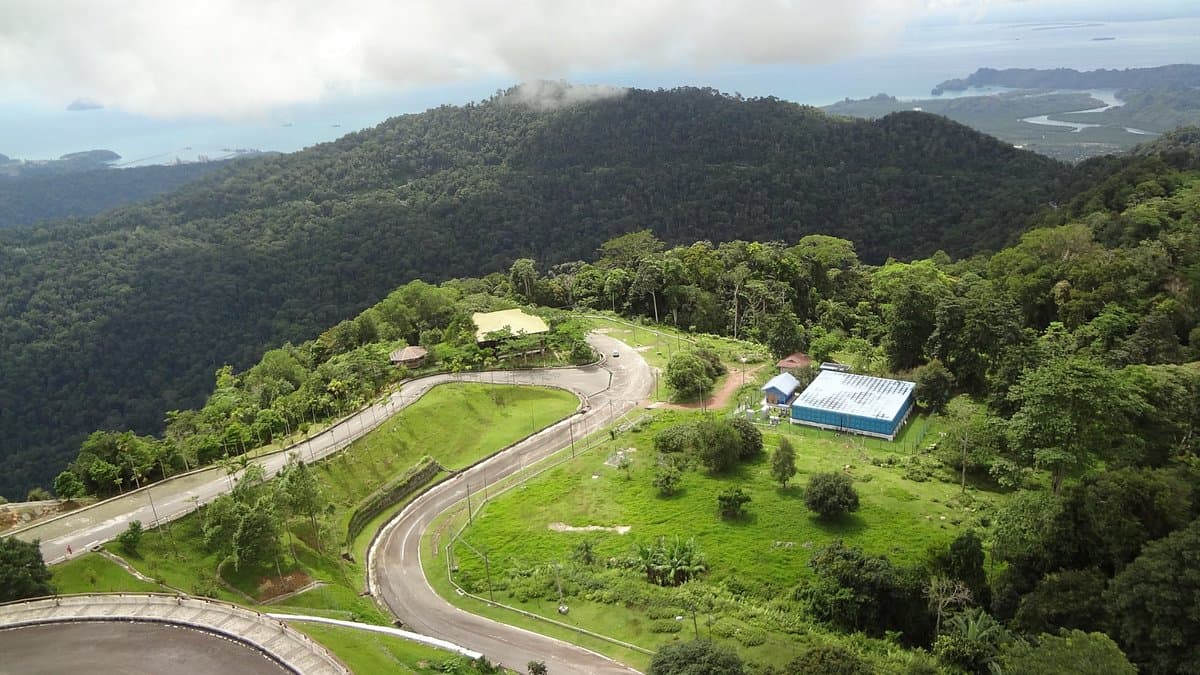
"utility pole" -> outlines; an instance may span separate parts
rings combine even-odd
[[[494,604],[494,595],[490,573],[490,568],[488,556],[486,553],[482,553],[485,565],[485,572],[488,582],[489,598]]]
[[[169,523],[161,523],[152,496],[152,488],[147,488],[146,493],[154,516],[155,526],[162,525],[167,533],[168,539],[171,544],[172,550],[175,555],[178,556],[177,549],[170,528]]]
[[[573,459],[575,456],[575,441],[573,431],[573,418],[568,419],[569,424],[569,428],[571,447],[571,455]]]
[[[469,481],[466,484],[466,495],[468,510],[469,524],[473,524],[473,516],[470,498],[470,494]]]

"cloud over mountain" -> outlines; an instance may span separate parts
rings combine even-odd
[[[60,103],[84,96],[106,106],[156,116],[212,115],[234,117],[253,115],[275,106],[315,100],[374,87],[417,87],[500,77],[521,80],[554,79],[607,71],[772,63],[815,63],[840,58],[888,36],[935,0],[781,0],[613,0],[603,3],[530,0],[499,3],[486,0],[263,0],[210,0],[200,3],[171,0],[7,0],[0,25],[0,95]]]

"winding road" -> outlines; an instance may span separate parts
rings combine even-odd
[[[422,494],[386,525],[368,555],[369,588],[409,629],[467,646],[506,666],[522,672],[529,661],[544,661],[550,673],[633,673],[638,671],[582,647],[464,612],[438,596],[427,581],[420,559],[421,536],[437,515],[466,498],[468,485],[475,491],[570,445],[572,437],[580,438],[602,428],[643,401],[654,388],[653,373],[642,357],[623,343],[602,335],[592,334],[588,341],[605,355],[618,350],[622,356],[608,359],[605,366],[535,372],[530,374],[544,376],[554,373],[554,384],[584,395],[589,405],[581,412],[544,430]]]
[[[579,412],[440,484],[418,497],[387,525],[369,554],[369,588],[401,621],[415,631],[466,646],[519,671],[531,660],[545,661],[552,673],[634,673],[630,668],[581,647],[466,613],[437,596],[424,578],[419,555],[420,535],[436,516],[465,497],[468,483],[476,490],[570,445],[573,438],[581,438],[606,426],[645,400],[654,389],[654,374],[643,358],[626,344],[599,333],[591,333],[587,341],[602,355],[621,354],[593,366],[430,376],[405,382],[399,390],[354,414],[325,431],[285,450],[255,460],[271,478],[283,467],[292,451],[311,462],[335,453],[378,426],[438,384],[466,381],[559,387],[577,393],[585,403]],[[113,539],[135,519],[152,526],[180,518],[231,489],[241,473],[229,474],[221,467],[211,467],[181,475],[19,530],[13,535],[28,541],[39,539],[44,560],[53,563],[83,554],[88,548]]]

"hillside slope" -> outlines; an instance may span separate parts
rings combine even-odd
[[[15,177],[0,177],[0,228],[52,219],[75,217],[90,217],[108,209],[152,198],[175,189],[223,166],[223,161],[120,169],[104,168],[81,172],[22,175]]]
[[[853,239],[869,263],[945,251],[961,255],[1007,243],[1053,197],[1069,169],[934,116],[905,112],[871,122],[831,119],[812,109],[771,99],[742,100],[702,88],[635,92],[589,104],[547,109],[513,95],[401,117],[299,153],[241,161],[151,203],[124,207],[87,221],[0,231],[0,446],[7,469],[0,478],[0,494],[19,497],[30,484],[44,484],[74,454],[83,435],[97,428],[158,429],[162,410],[197,405],[220,364],[249,364],[268,345],[303,339],[368,305],[405,280],[479,276],[504,269],[517,257],[536,257],[542,265],[589,257],[600,243],[624,232],[649,227],[667,242],[744,239],[796,241],[803,234],[822,233]]]

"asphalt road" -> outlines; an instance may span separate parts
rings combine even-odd
[[[572,438],[580,438],[607,425],[645,400],[654,388],[653,373],[642,357],[622,342],[596,333],[589,338],[594,347],[610,357],[615,348],[622,356],[608,359],[604,366],[559,373],[555,380],[557,384],[587,395],[588,409],[538,434],[422,494],[387,525],[370,552],[368,561],[370,589],[410,630],[442,638],[481,652],[493,661],[523,672],[528,661],[544,661],[550,673],[634,673],[631,668],[584,648],[474,615],[456,608],[437,595],[427,581],[420,560],[421,535],[437,515],[466,498],[468,483],[472,493],[571,444]]]

